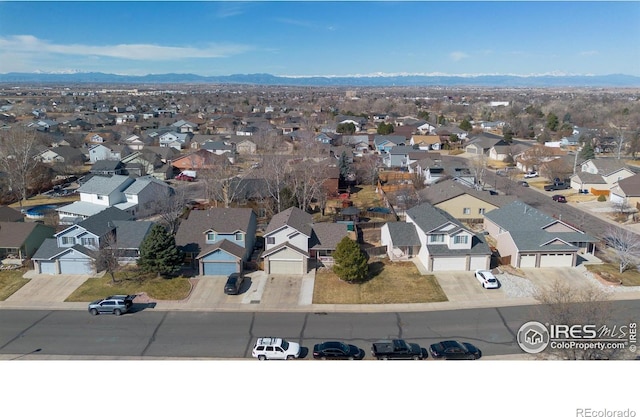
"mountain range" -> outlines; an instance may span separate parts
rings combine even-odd
[[[383,87],[422,86],[520,87],[640,87],[640,77],[621,74],[599,75],[538,75],[528,76],[506,75],[479,75],[473,76],[451,75],[397,75],[329,77],[325,76],[293,77],[277,76],[269,74],[237,74],[221,76],[204,76],[193,74],[151,74],[142,76],[113,74],[97,72],[51,73],[12,73],[0,74],[0,83],[53,83],[122,84],[239,84],[283,86]]]

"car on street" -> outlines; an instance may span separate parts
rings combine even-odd
[[[487,289],[492,288],[499,288],[499,284],[498,281],[494,275],[490,270],[476,270],[474,274],[477,280],[481,283],[482,287]]]
[[[565,196],[561,195],[553,195],[552,198],[555,201],[561,203],[566,203],[567,201]]]
[[[522,181],[520,182],[521,186],[525,187],[529,187],[529,183],[526,181]]]
[[[481,351],[472,344],[455,340],[443,341],[430,345],[430,351],[432,358],[436,359],[457,360],[455,359],[470,360],[479,359],[481,356]]]
[[[341,342],[342,341],[326,341],[326,342],[315,344],[313,350],[313,358],[323,360],[331,359],[354,360],[358,360],[363,359],[365,355],[365,351],[357,346]]]
[[[113,314],[118,316],[127,312],[130,310],[133,304],[133,300],[137,295],[113,295],[105,298],[93,301],[88,306],[88,310],[92,315],[96,315],[104,313]]]
[[[235,295],[239,294],[241,289],[244,282],[244,278],[241,274],[233,273],[228,278],[225,285],[224,289],[224,293],[228,295]]]
[[[531,172],[529,172],[524,175],[524,178],[535,178],[539,176],[537,172],[533,171]]]
[[[274,337],[259,337],[257,340],[252,351],[252,356],[261,360],[287,360],[299,358],[301,352],[301,348],[299,344],[294,342],[290,342],[282,338]]]

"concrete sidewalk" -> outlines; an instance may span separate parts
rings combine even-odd
[[[150,299],[144,292],[136,298],[135,302],[146,308],[161,311],[280,312],[342,312],[346,313],[371,312],[408,312],[441,311],[462,309],[502,307],[538,304],[533,297],[485,297],[473,299],[472,297],[449,297],[451,301],[427,303],[395,304],[312,304],[314,274],[309,274],[303,278],[295,277],[269,277],[261,271],[248,274],[249,287],[239,296],[225,296],[223,290],[225,281],[224,277],[212,277],[191,280],[194,286],[187,299],[166,301]],[[0,309],[86,310],[88,302],[63,302],[67,297],[89,277],[85,276],[67,276],[45,277],[37,276],[5,301],[0,302]],[[610,293],[611,300],[625,300],[640,299],[640,291]]]

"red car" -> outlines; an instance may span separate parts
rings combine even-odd
[[[176,179],[176,180],[192,182],[196,179],[195,178],[191,176],[187,175],[181,173],[175,177]]]
[[[565,196],[561,195],[555,195],[551,197],[553,198],[552,199],[557,202],[562,203],[566,203],[567,201]]]

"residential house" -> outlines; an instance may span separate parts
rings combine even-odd
[[[485,191],[477,190],[464,185],[457,181],[451,178],[437,183],[423,189],[418,192],[422,200],[427,202],[440,209],[445,211],[458,220],[463,222],[482,223],[484,218],[484,214],[516,200],[515,196],[498,195]]]
[[[568,267],[576,267],[578,253],[587,252],[594,253],[597,240],[584,232],[560,220],[547,215],[520,201],[516,201],[489,212],[485,213],[484,228],[496,242],[496,247],[501,257],[509,259],[510,265],[517,268]]]
[[[490,265],[491,252],[482,235],[477,235],[466,228],[450,214],[425,202],[406,211],[406,223],[400,222],[391,222],[384,225],[381,231],[381,244],[387,247],[387,254],[390,260],[407,260],[415,257],[424,265],[427,271],[469,271],[477,269],[487,269]]]
[[[125,138],[123,142],[132,151],[139,151],[143,149],[145,145],[145,142],[137,135],[133,134]]]
[[[56,209],[59,215],[61,224],[73,224],[99,213],[110,207],[115,207],[130,214],[134,218],[140,218],[150,216],[159,212],[167,198],[174,193],[173,189],[164,182],[150,176],[136,178],[120,175],[115,175],[108,177],[95,175],[79,187],[80,200]]]
[[[255,244],[257,222],[255,213],[249,208],[213,208],[205,210],[192,210],[186,219],[182,221],[176,234],[176,244],[185,255],[185,262],[196,268],[200,275],[209,276],[223,275],[227,276],[233,273],[241,273],[243,269],[243,264],[250,260]]]
[[[609,190],[611,188],[621,180],[636,175],[633,171],[627,167],[625,163],[622,160],[610,158],[598,158],[596,159],[590,159],[580,164],[580,171],[601,176],[608,186]]]
[[[175,129],[176,132],[181,133],[192,133],[197,130],[198,125],[189,121],[181,120],[177,121],[170,125]]]
[[[190,142],[192,135],[191,133],[181,133],[170,131],[159,135],[158,140],[160,147],[170,147],[179,150],[189,147]]]
[[[440,136],[436,135],[412,135],[410,142],[409,142],[411,146],[416,147],[421,150],[427,150],[425,151],[434,150],[441,150],[442,144]]]
[[[424,184],[429,185],[438,181],[447,175],[445,172],[441,158],[439,156],[430,156],[419,160],[409,166],[409,172],[417,174],[419,178],[422,178]]]
[[[612,204],[626,205],[632,208],[638,208],[640,203],[640,175],[637,174],[630,177],[625,178],[617,182],[617,183],[610,191],[610,200]]]
[[[364,127],[367,122],[367,119],[363,117],[352,116],[342,115],[338,115],[335,119],[337,125],[348,123],[352,123],[355,127],[355,132],[360,132]]]
[[[201,150],[177,157],[171,161],[171,165],[175,168],[181,171],[186,170],[192,170],[196,171],[206,169],[211,169],[222,164],[229,164],[229,159],[225,156],[221,155],[217,155],[204,149],[199,149]]]
[[[434,133],[442,139],[449,141],[449,139],[452,135],[456,135],[460,141],[465,141],[468,137],[468,131],[463,130],[456,126],[443,126],[436,128]]]
[[[406,139],[404,136],[390,135],[375,135],[373,140],[374,144],[374,149],[379,153],[388,153],[393,147],[398,146],[406,146]]]
[[[85,159],[84,155],[80,149],[69,146],[58,146],[56,147],[48,148],[38,154],[35,158],[42,162],[51,164],[55,163],[70,164],[83,164]]]
[[[54,228],[40,223],[32,222],[10,221],[0,221],[0,256],[3,264],[17,264],[21,265],[24,260],[32,257],[32,256],[44,241],[47,238],[52,237],[55,231]]]
[[[57,233],[50,239],[45,240],[33,257],[35,271],[39,274],[51,274],[91,275],[95,273],[94,260],[98,249],[106,245],[110,245],[117,250],[118,259],[122,263],[128,263],[136,261],[139,257],[140,246],[155,222],[147,221],[133,221],[131,215],[114,207],[109,207],[103,211],[65,229]]]
[[[296,207],[292,207],[273,216],[264,233],[265,245],[265,250],[262,255],[264,262],[264,269],[267,274],[274,275],[294,275],[301,276],[308,272],[310,265],[309,260],[313,259],[330,263],[329,258],[335,249],[334,243],[337,246],[337,239],[347,235],[347,224],[338,224],[334,226],[320,226],[316,233],[311,215]]]
[[[91,167],[90,171],[92,174],[105,176],[120,175],[125,175],[125,165],[119,160],[99,160]]]
[[[24,222],[24,215],[19,211],[12,208],[8,206],[0,206],[0,222]]]
[[[468,141],[465,147],[465,152],[476,155],[487,155],[489,151],[492,147],[499,146],[508,146],[508,143],[503,140],[505,139],[501,136],[495,135],[488,133],[482,133],[482,134],[471,136]]]

